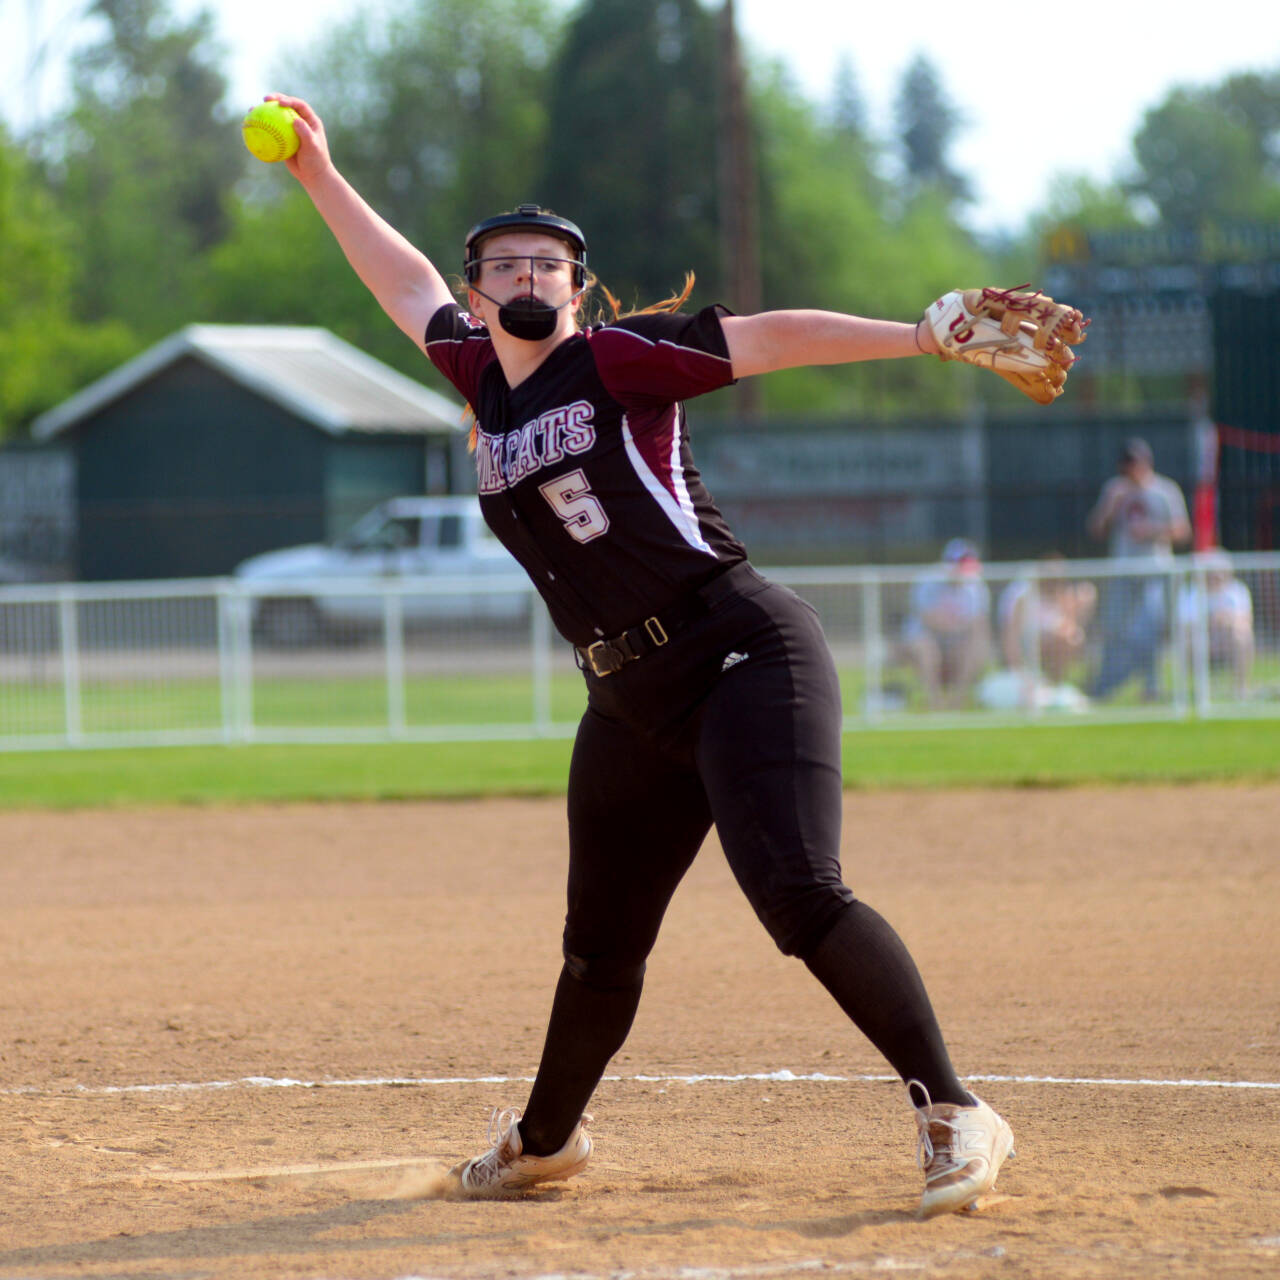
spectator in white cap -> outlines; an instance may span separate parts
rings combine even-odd
[[[982,565],[977,547],[969,540],[958,537],[946,542],[938,570],[913,584],[909,613],[902,632],[903,654],[919,675],[930,709],[963,707],[969,702],[976,681],[991,656],[990,592],[982,577]]]

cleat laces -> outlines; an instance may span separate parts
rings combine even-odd
[[[494,1108],[490,1117],[487,1137],[491,1145],[490,1150],[470,1162],[466,1172],[466,1181],[475,1188],[485,1187],[501,1180],[504,1171],[518,1153],[511,1150],[512,1132],[522,1115],[521,1109],[514,1107]]]
[[[918,1132],[917,1163],[927,1178],[934,1177],[959,1163],[954,1156],[958,1128],[951,1122],[941,1117],[931,1118],[926,1114],[932,1105],[931,1097],[926,1087],[918,1080],[910,1080],[907,1086],[918,1088],[924,1099],[923,1105],[914,1109]],[[946,1137],[935,1144],[932,1130],[934,1126],[945,1131]]]

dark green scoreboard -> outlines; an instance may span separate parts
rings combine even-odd
[[[1280,547],[1280,224],[1239,223],[1194,229],[1141,229],[1101,233],[1059,228],[1046,239],[1045,291],[1082,309],[1093,318],[1076,382],[1123,374],[1149,380],[1166,395],[1180,394],[1193,418],[1206,415],[1218,427],[1218,521],[1223,545],[1238,550]]]

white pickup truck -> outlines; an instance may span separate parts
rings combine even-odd
[[[518,619],[528,617],[532,596],[520,566],[485,526],[476,498],[460,497],[402,497],[388,500],[366,514],[336,543],[295,546],[253,556],[235,567],[234,578],[251,588],[251,613],[255,634],[270,645],[309,645],[329,636],[348,636],[380,625],[386,613],[384,583],[396,580],[400,611],[407,625],[448,618],[474,621]],[[447,577],[459,590],[438,591],[431,582]],[[363,590],[342,592],[341,583],[362,580]]]

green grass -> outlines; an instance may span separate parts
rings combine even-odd
[[[147,677],[85,679],[80,687],[79,712],[81,730],[88,735],[158,731],[218,734],[223,720],[222,691],[214,675],[199,678]],[[378,731],[388,724],[388,692],[385,678],[376,674],[335,673],[330,675],[280,674],[254,679],[251,692],[253,724],[263,731],[321,729]],[[403,714],[408,727],[477,726],[533,722],[534,686],[529,672],[498,671],[486,674],[410,675],[403,683]],[[43,670],[38,677],[0,682],[0,737],[58,737],[66,731],[65,695],[56,671]],[[583,681],[575,670],[556,671],[550,679],[550,719],[557,724],[575,723],[585,702]],[[852,665],[840,669],[844,706],[853,715],[865,704],[866,674],[862,666]],[[886,684],[903,693],[908,710],[924,711],[924,699],[918,680],[908,671],[896,667],[885,673]],[[1280,686],[1280,659],[1259,659],[1254,684]],[[1107,705],[1114,709],[1138,708],[1141,690],[1135,680]],[[1228,696],[1225,679],[1215,682],[1214,697]],[[1164,687],[1172,687],[1172,673],[1165,671]]]
[[[152,805],[479,796],[497,794],[557,794],[564,789],[571,745],[567,740],[419,744],[222,746],[0,753],[0,806],[11,808]],[[889,729],[849,733],[845,739],[845,780],[850,787],[1062,786],[1164,782],[1280,780],[1280,721],[1259,720],[1067,725],[943,730]]]
[[[218,732],[222,722],[221,688],[215,678],[196,679],[120,679],[85,682],[80,690],[80,718],[83,731],[90,734],[184,730]],[[253,722],[261,728],[380,728],[388,723],[387,681],[377,676],[326,678],[272,678],[253,682]],[[404,714],[409,725],[479,725],[532,720],[533,682],[527,674],[497,674],[484,676],[416,677],[404,681]],[[65,731],[64,691],[59,683],[9,683],[0,690],[0,734],[58,735]],[[585,702],[582,678],[574,671],[555,675],[551,681],[551,716],[558,722],[574,722]]]

